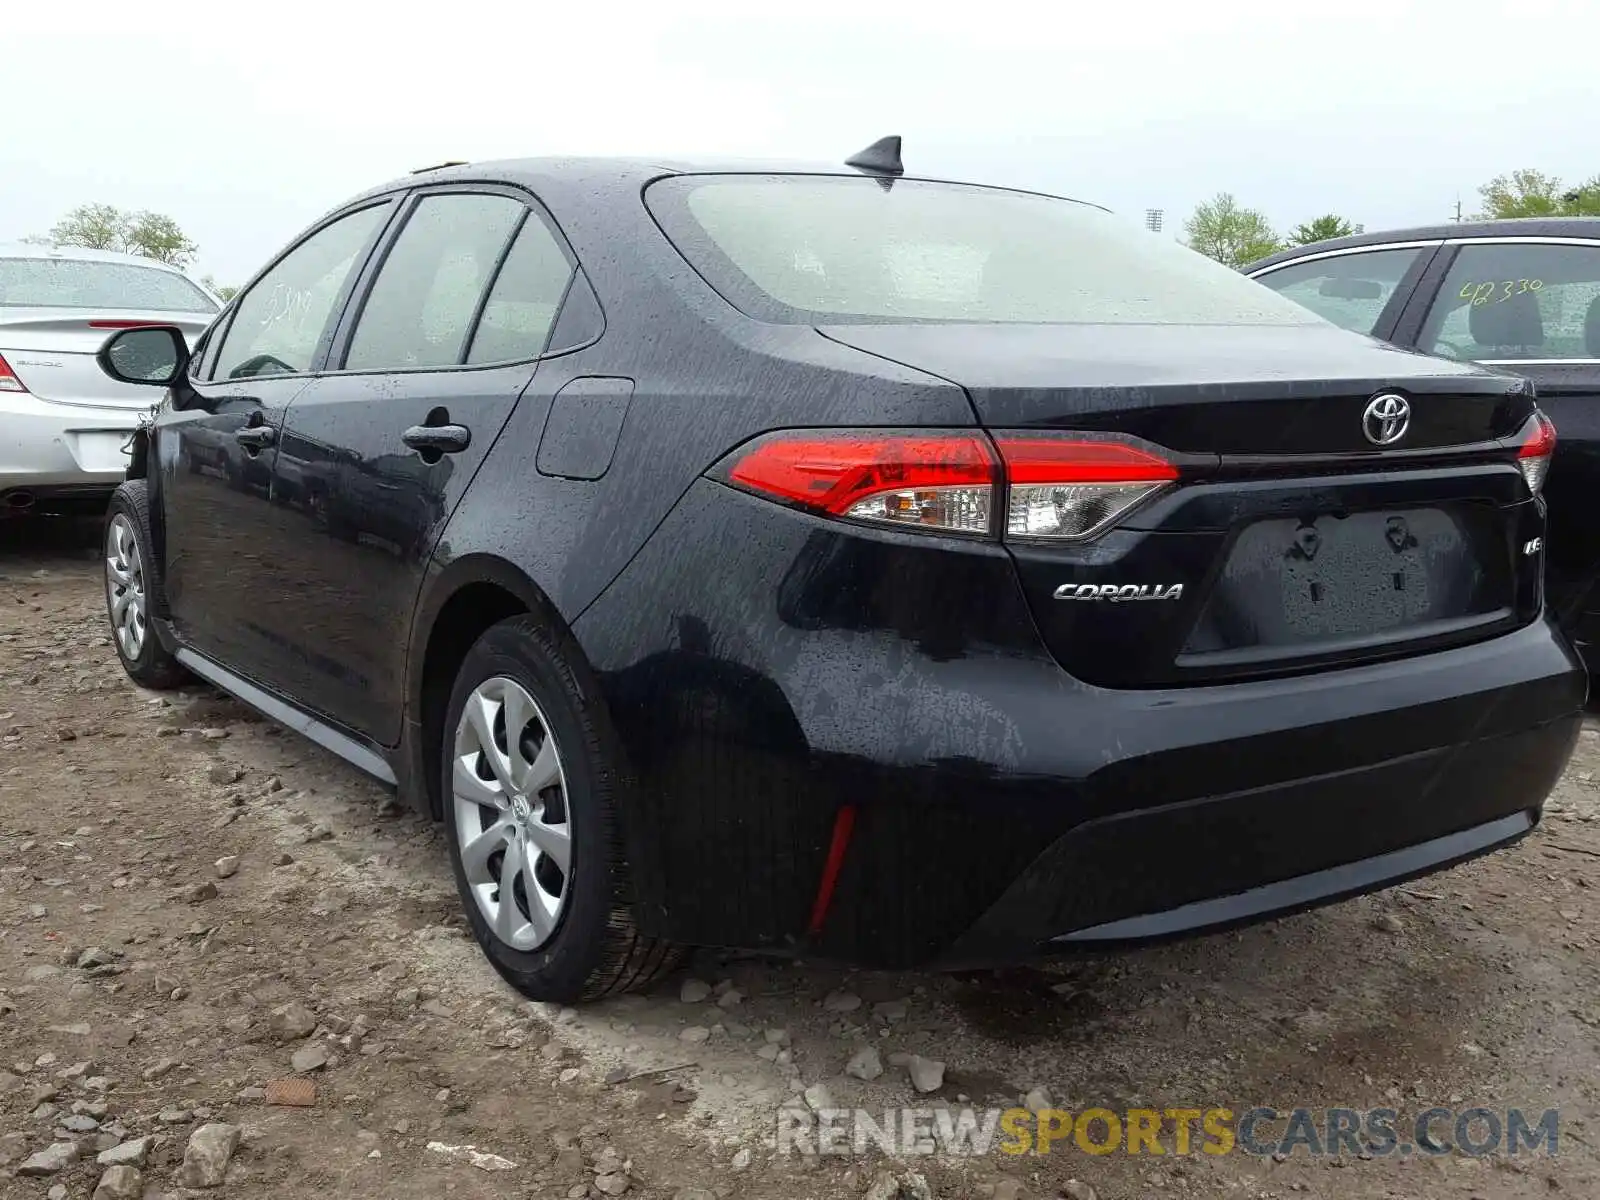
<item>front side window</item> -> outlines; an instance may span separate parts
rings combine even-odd
[[[1255,277],[1257,281],[1341,327],[1364,334],[1372,334],[1401,281],[1423,253],[1423,248],[1414,247],[1342,254],[1279,267]]]
[[[254,284],[238,302],[217,357],[212,378],[221,380],[307,371],[360,256],[389,210],[386,204],[378,204],[339,218],[302,241]]]
[[[1214,261],[1087,204],[999,189],[901,179],[887,186],[869,177],[785,175],[706,175],[669,177],[649,187],[645,200],[673,243],[708,282],[735,306],[760,319],[785,323],[952,322],[1078,324],[1319,325],[1320,317]]]
[[[204,292],[185,277],[173,271],[130,263],[54,257],[0,257],[0,307],[61,308],[214,314],[219,308]]]
[[[1585,358],[1600,358],[1600,245],[1537,243],[1482,243],[1462,245],[1423,325],[1418,347],[1428,352],[1461,359],[1510,361]]]
[[[345,370],[402,370],[457,366],[463,361],[473,320],[496,265],[527,208],[517,200],[498,195],[452,193],[427,196],[416,205],[378,273],[355,326],[344,362]]]

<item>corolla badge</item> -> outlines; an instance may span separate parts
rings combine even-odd
[[[1363,431],[1369,442],[1377,446],[1388,446],[1400,441],[1408,431],[1412,408],[1406,398],[1394,392],[1384,392],[1373,396],[1365,408],[1362,419]]]
[[[1056,600],[1101,601],[1119,602],[1146,600],[1179,600],[1183,592],[1183,585],[1179,583],[1168,585],[1131,584],[1124,585],[1106,584],[1063,584],[1055,589],[1053,595]]]

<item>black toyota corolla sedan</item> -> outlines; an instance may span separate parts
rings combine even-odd
[[[1383,346],[1093,206],[1043,195],[905,176],[892,140],[836,169],[558,159],[448,166],[379,186],[320,219],[242,290],[189,354],[176,329],[119,331],[100,353],[110,375],[168,389],[109,512],[107,599],[118,654],[136,682],[163,688],[197,675],[299,730],[444,822],[470,928],[495,966],[529,996],[572,1001],[640,985],[701,944],[891,965],[973,966],[1222,927],[1357,894],[1501,847],[1529,832],[1576,739],[1587,678],[1544,610],[1541,485],[1553,438],[1526,380]]]

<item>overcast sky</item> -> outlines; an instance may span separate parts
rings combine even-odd
[[[79,0],[64,6],[13,1],[5,15],[4,104],[0,127],[0,242],[43,231],[75,204],[92,201],[170,213],[201,247],[195,272],[237,284],[316,215],[363,188],[435,161],[568,153],[781,156],[836,162],[882,134],[902,133],[910,172],[1037,188],[1091,199],[1140,220],[1146,207],[1164,207],[1171,233],[1198,202],[1225,188],[1284,227],[1332,210],[1374,229],[1450,218],[1458,196],[1470,216],[1482,181],[1525,165],[1574,181],[1600,172],[1600,4],[1592,0],[1163,0],[1026,4],[808,0],[800,3],[598,0],[587,4],[456,0],[434,5],[169,0],[144,7]]]

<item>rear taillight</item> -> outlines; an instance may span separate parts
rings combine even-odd
[[[1150,450],[1115,440],[1088,440],[1072,437],[1036,437],[1002,434],[995,437],[1009,484],[1005,532],[1008,539],[1083,540],[1093,536],[1179,478],[1177,466]]]
[[[755,443],[738,458],[728,473],[730,481],[749,490],[835,516],[893,524],[930,527],[949,532],[988,534],[992,527],[992,502],[997,470],[991,449],[981,435],[966,433],[812,432],[772,435]]]
[[[1555,426],[1544,414],[1536,412],[1530,420],[1524,434],[1524,439],[1518,451],[1518,465],[1534,496],[1539,495],[1546,477],[1557,440]]]
[[[769,435],[756,441],[737,456],[724,475],[730,483],[773,499],[837,517],[938,531],[1054,542],[1084,540],[1101,532],[1179,477],[1178,467],[1151,449],[1110,438],[1018,433],[996,434],[993,440],[969,431],[807,431]],[[1003,526],[997,527],[996,514],[1004,511]]]
[[[26,393],[28,390],[16,375],[3,356],[0,356],[0,393]]]

